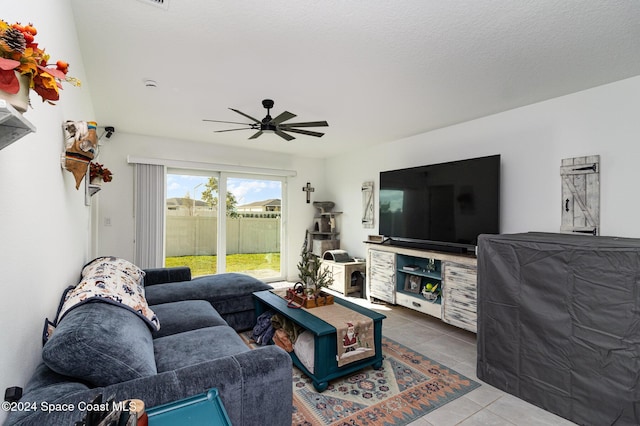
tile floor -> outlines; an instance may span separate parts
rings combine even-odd
[[[480,381],[476,376],[476,334],[448,325],[433,317],[399,306],[369,303],[365,299],[349,298],[352,302],[357,303],[388,316],[383,322],[383,335],[392,339],[480,383],[480,387],[411,423],[410,426],[448,426],[452,425],[467,426],[511,426],[574,425],[574,423],[537,407]]]
[[[574,423],[546,411],[480,381],[476,375],[476,334],[448,325],[431,316],[398,306],[376,305],[363,301],[370,308],[388,316],[383,322],[383,335],[392,339],[480,383],[480,387],[413,422],[409,426],[442,426],[457,425],[461,426],[516,425],[520,426],[547,425],[574,425]]]

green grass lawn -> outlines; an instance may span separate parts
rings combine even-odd
[[[276,271],[276,273],[280,271],[280,253],[258,253],[256,254],[239,254],[227,255],[226,260],[226,272],[247,272],[251,275],[251,271],[268,270]],[[216,264],[217,260],[217,256],[178,256],[176,257],[167,257],[165,260],[165,267],[188,266],[191,270],[192,276],[198,276],[217,273],[217,269]]]

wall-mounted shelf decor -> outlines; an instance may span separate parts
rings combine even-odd
[[[85,178],[85,206],[91,206],[91,197],[102,189],[101,185],[97,184],[91,183],[89,170],[87,170]]]
[[[600,235],[600,155],[587,156],[563,159],[561,164],[562,190],[562,213],[561,232],[580,233]]]
[[[4,99],[0,99],[0,150],[18,140],[28,134],[36,131],[35,126],[23,117],[21,113],[20,113]]]
[[[74,121],[68,120],[62,125],[63,129],[65,144],[65,152],[62,159],[62,164],[65,169],[73,174],[76,182],[76,189],[78,189],[82,180],[88,173],[90,163],[97,154],[98,144],[98,140],[96,131],[97,127],[97,123],[93,121]]]
[[[363,228],[369,228],[369,229],[374,227],[374,209],[373,186],[374,182],[370,181],[363,183],[361,188],[362,194],[362,222]]]

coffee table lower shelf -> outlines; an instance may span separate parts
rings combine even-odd
[[[340,298],[336,298],[335,302],[355,311],[372,319],[374,326],[374,336],[375,356],[338,367],[336,358],[337,352],[336,329],[332,326],[303,309],[294,309],[287,307],[287,302],[282,298],[268,290],[254,293],[254,303],[257,316],[268,310],[273,311],[289,319],[314,335],[314,374],[307,369],[293,352],[290,353],[294,365],[311,378],[315,389],[320,393],[327,388],[329,381],[358,371],[367,366],[372,366],[376,369],[381,369],[383,360],[381,343],[382,339],[382,321],[386,316]]]

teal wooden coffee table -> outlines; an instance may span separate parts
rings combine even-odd
[[[326,322],[313,315],[313,309],[308,310],[289,308],[286,300],[266,289],[266,291],[253,293],[256,317],[266,311],[271,310],[289,319],[314,335],[314,373],[310,372],[297,357],[294,352],[290,352],[294,365],[310,377],[316,390],[320,392],[326,389],[330,380],[350,374],[368,366],[378,369],[382,368],[382,321],[386,316],[338,297],[335,298],[335,302],[372,319],[374,326],[374,337],[375,355],[371,357],[339,367],[336,360],[337,352],[336,329]]]

